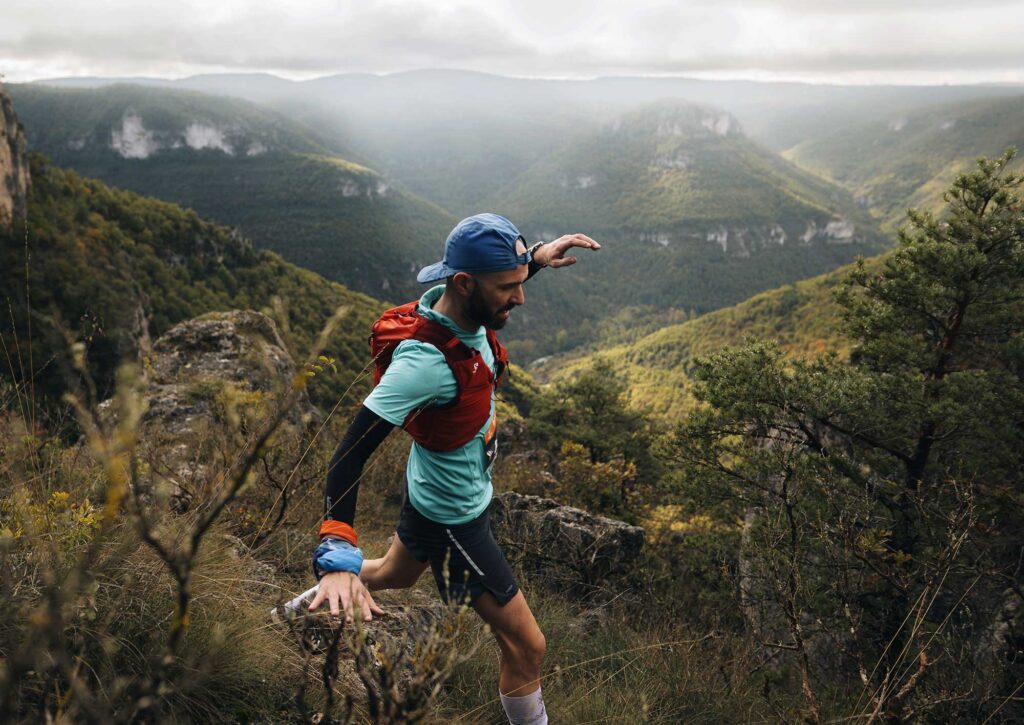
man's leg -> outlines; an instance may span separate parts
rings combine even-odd
[[[364,560],[359,577],[370,590],[401,588],[407,588],[413,586],[428,566],[428,561],[419,561],[402,542],[396,532],[392,538],[392,542],[388,551],[381,559]]]
[[[541,667],[546,648],[545,639],[520,589],[507,604],[502,607],[491,593],[485,591],[474,602],[472,606],[490,627],[498,642],[501,652],[499,672],[499,694],[510,723],[536,725],[546,725],[548,721],[542,698],[540,681]]]

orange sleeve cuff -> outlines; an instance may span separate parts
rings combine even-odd
[[[330,535],[337,536],[347,541],[354,546],[358,546],[356,532],[353,527],[346,523],[340,521],[328,520],[324,520],[321,525],[319,532],[320,536]]]

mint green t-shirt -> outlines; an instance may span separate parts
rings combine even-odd
[[[410,502],[421,514],[435,521],[446,524],[461,524],[474,519],[486,509],[492,497],[491,471],[485,464],[484,441],[495,414],[495,399],[492,391],[490,415],[487,422],[467,444],[452,451],[440,452],[427,450],[413,441],[406,469]],[[416,340],[404,340],[396,347],[391,361],[380,382],[365,400],[364,405],[380,417],[399,427],[411,411],[424,406],[443,404],[452,401],[458,392],[457,382],[442,353],[434,345]],[[417,312],[449,328],[467,345],[480,351],[485,364],[493,371],[494,357],[486,338],[486,329],[482,326],[474,331],[464,330],[448,317],[431,309],[445,289],[443,284],[425,291],[420,300]]]

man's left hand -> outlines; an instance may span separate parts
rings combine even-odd
[[[572,265],[578,260],[575,256],[565,256],[566,252],[574,247],[595,250],[599,250],[602,246],[590,237],[582,234],[569,234],[561,237],[538,248],[532,257],[539,264],[557,268]]]

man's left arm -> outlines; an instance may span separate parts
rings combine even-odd
[[[553,268],[565,267],[574,264],[578,259],[574,256],[566,256],[567,252],[574,248],[597,250],[601,249],[601,245],[590,237],[582,234],[572,234],[563,236],[551,242],[545,243],[538,243],[531,248],[531,259],[528,269],[528,279],[541,269],[549,266]]]

